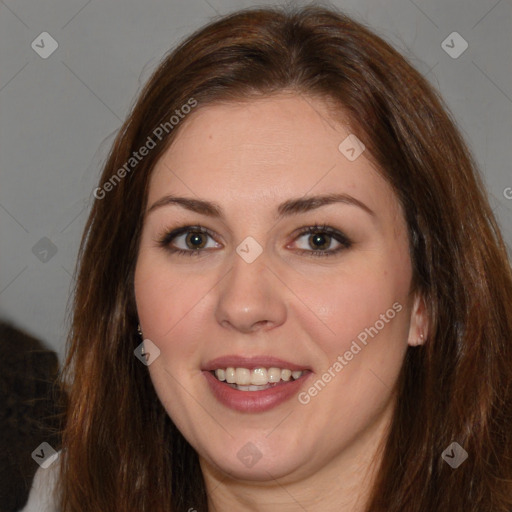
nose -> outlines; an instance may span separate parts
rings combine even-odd
[[[234,255],[234,264],[227,276],[219,283],[217,304],[215,310],[215,314],[217,321],[222,327],[235,330],[243,333],[252,333],[261,330],[269,330],[285,323],[287,313],[283,285],[269,269],[264,252],[254,261],[249,264],[238,255]]]

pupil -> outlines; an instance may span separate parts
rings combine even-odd
[[[327,236],[323,234],[313,234],[312,237],[313,245],[314,243],[316,249],[324,249],[328,248],[329,242],[329,236]]]
[[[191,248],[195,249],[204,247],[205,243],[202,239],[202,233],[195,232],[191,232],[187,237],[187,244],[190,244],[189,247],[192,246]]]

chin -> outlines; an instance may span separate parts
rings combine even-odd
[[[314,469],[310,465],[312,457],[307,455],[308,453],[302,444],[298,449],[296,443],[287,447],[281,442],[272,443],[264,439],[259,442],[250,441],[248,436],[245,440],[231,443],[229,447],[214,449],[204,457],[200,455],[201,465],[206,464],[211,466],[237,480],[247,480],[261,482],[269,482],[277,479],[286,481],[305,476]],[[236,444],[237,448],[233,449]]]

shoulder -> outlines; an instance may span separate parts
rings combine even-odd
[[[20,512],[58,512],[56,506],[55,489],[59,473],[60,461],[57,459],[52,465],[47,468],[39,467],[35,474],[29,496],[28,500],[25,506]]]

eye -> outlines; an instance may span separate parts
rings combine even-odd
[[[169,231],[167,231],[158,238],[158,245],[170,253],[179,255],[196,256],[204,254],[204,249],[215,249],[223,246],[215,241],[213,234],[207,229],[201,226],[183,226]],[[350,239],[340,231],[327,225],[313,225],[301,229],[295,240],[305,239],[302,243],[302,247],[298,247],[297,251],[301,254],[318,257],[319,256],[331,256],[351,247],[352,243]]]
[[[222,246],[213,240],[213,236],[207,229],[200,226],[183,226],[170,231],[159,237],[158,241],[158,245],[165,248],[169,252],[181,255],[200,255],[204,249],[218,248]],[[210,237],[212,241],[208,241]]]
[[[299,253],[306,254],[313,256],[331,256],[351,247],[352,243],[348,237],[341,232],[327,225],[315,225],[301,229],[297,240],[304,239],[301,248],[299,245]]]

